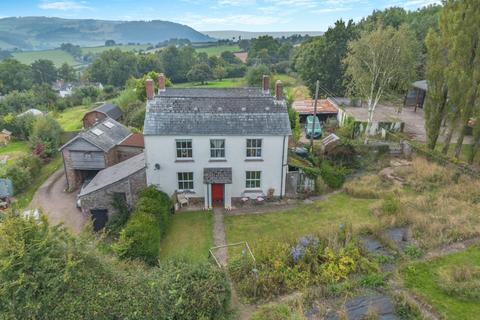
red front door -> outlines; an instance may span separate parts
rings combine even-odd
[[[224,185],[222,184],[212,184],[212,203],[213,207],[223,207],[224,205]]]

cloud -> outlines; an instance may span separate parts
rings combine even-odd
[[[352,10],[352,8],[350,7],[337,7],[335,8],[329,8],[317,9],[312,12],[320,14],[323,13],[340,12]]]
[[[441,2],[441,0],[408,0],[410,1],[406,1],[403,5],[406,7],[412,7],[410,6],[420,7],[427,6],[433,4],[440,4]]]
[[[48,1],[44,0],[37,6],[41,9],[48,10],[63,10],[61,11],[76,10],[89,9],[89,7],[85,5],[85,2],[83,1],[80,2],[68,0],[66,1]]]
[[[279,17],[263,15],[240,14],[236,15],[208,16],[201,16],[197,15],[187,14],[187,15],[175,20],[188,25],[195,28],[199,29],[203,29],[207,28],[212,30],[217,29],[228,28],[242,26],[264,26],[285,22],[283,18]]]

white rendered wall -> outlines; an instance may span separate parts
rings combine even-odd
[[[266,195],[270,188],[274,188],[274,196],[284,195],[285,189],[285,184],[288,142],[288,137],[280,136],[252,136],[247,138],[256,139],[262,139],[262,161],[248,161],[246,157],[246,143],[247,137],[241,136],[146,136],[145,137],[145,154],[147,165],[147,184],[156,186],[168,194],[172,194],[178,189],[177,172],[194,172],[194,193],[191,197],[205,197],[206,189],[203,182],[203,169],[209,167],[232,167],[232,185],[227,189],[231,197],[241,197],[246,190],[245,183],[245,171],[261,171],[261,190]],[[192,139],[193,161],[177,161],[175,139]],[[214,161],[210,157],[210,139],[225,139],[225,161]],[[155,164],[160,164],[160,169],[155,171]],[[284,167],[282,177],[282,158]]]

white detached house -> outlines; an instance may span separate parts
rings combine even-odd
[[[154,95],[153,80],[147,80],[146,87],[148,100],[144,128],[147,185],[153,185],[170,195],[176,192],[184,192],[188,198],[203,201],[205,208],[219,207],[232,208],[232,203],[243,198],[255,199],[267,196],[282,197],[285,192],[285,181],[287,169],[287,156],[288,138],[291,132],[287,108],[283,95],[281,82],[276,82],[275,97],[271,96],[268,89],[268,77],[264,77],[263,88],[219,88],[197,89],[165,88],[165,80],[162,74],[159,78],[159,93]]]

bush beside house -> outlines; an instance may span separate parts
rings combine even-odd
[[[157,264],[160,251],[160,240],[165,234],[170,222],[170,216],[172,204],[170,198],[164,193],[157,190],[154,186],[150,186],[140,192],[139,197],[136,207],[125,227],[120,233],[119,241],[115,246],[115,250],[120,257],[124,259],[140,259],[151,265]]]

